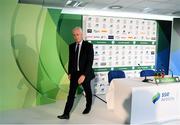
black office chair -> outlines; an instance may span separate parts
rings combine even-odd
[[[111,79],[118,78],[125,78],[125,74],[124,71],[120,70],[111,70],[113,71],[109,71],[108,74],[108,81],[109,83],[113,80]]]

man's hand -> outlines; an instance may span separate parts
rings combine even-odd
[[[69,74],[68,77],[69,81],[71,78],[71,74]]]
[[[79,85],[83,83],[85,79],[85,75],[81,75],[78,80],[78,83]]]

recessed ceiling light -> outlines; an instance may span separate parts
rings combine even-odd
[[[73,7],[74,8],[79,7],[83,7],[89,3],[87,2],[81,2],[77,0],[68,0],[65,5],[67,7]]]
[[[77,6],[81,3],[79,1],[73,0],[68,0],[65,5],[67,7],[79,7]]]
[[[154,9],[147,7],[143,9],[144,14],[145,13],[148,13]]]
[[[110,9],[120,9],[124,7],[120,5],[113,5],[108,7]]]
[[[72,0],[68,0],[66,3],[66,5],[70,5],[72,2]]]

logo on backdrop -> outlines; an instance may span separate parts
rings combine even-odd
[[[160,99],[160,93],[158,91],[157,94],[153,96],[152,101],[154,104]]]

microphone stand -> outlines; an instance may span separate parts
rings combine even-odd
[[[173,72],[170,68],[169,71],[171,72],[171,76],[173,79]]]

